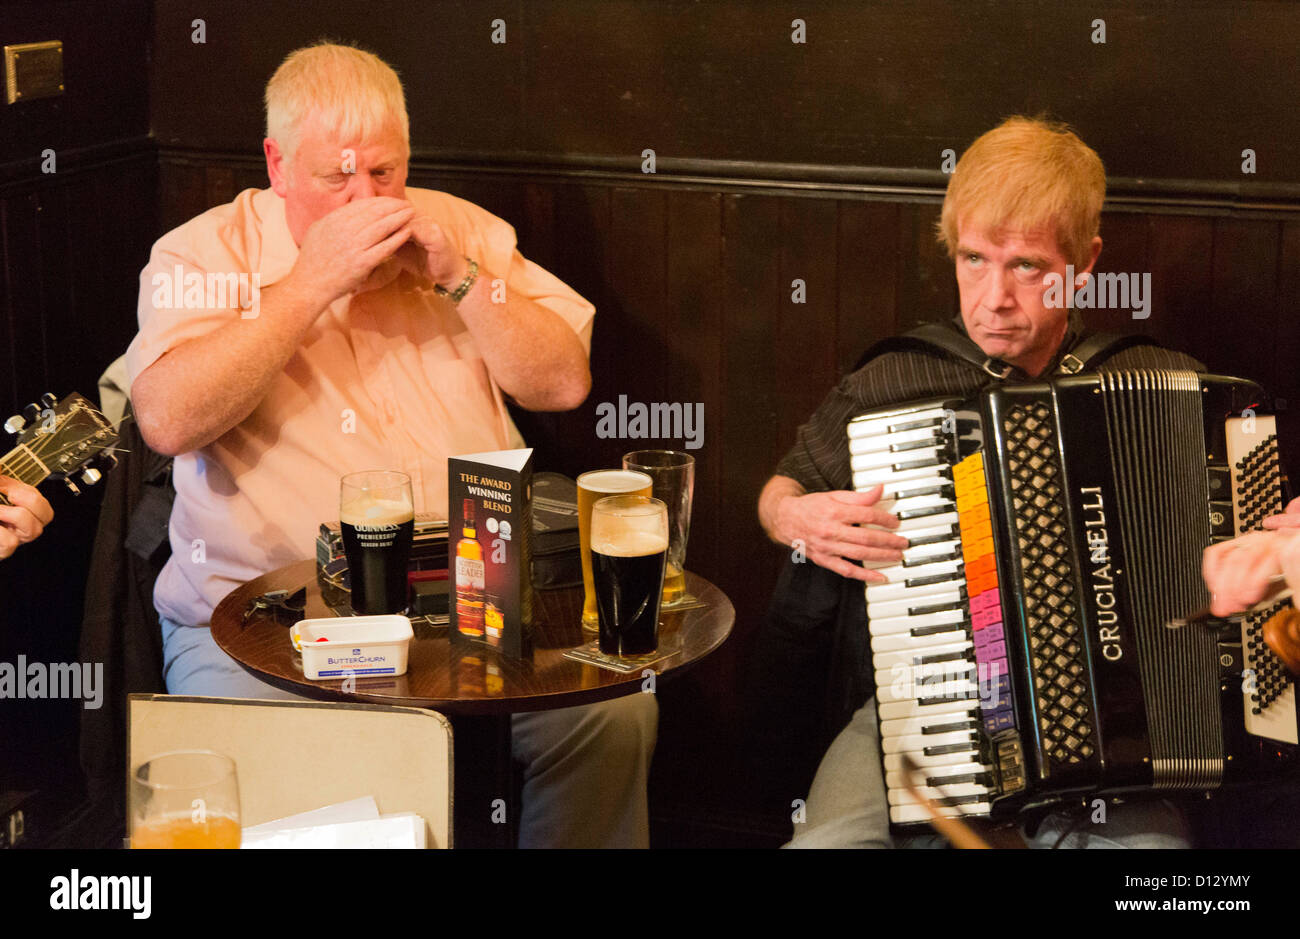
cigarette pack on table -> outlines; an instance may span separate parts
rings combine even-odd
[[[532,534],[532,449],[520,449],[455,456],[449,459],[449,571],[451,585],[449,633],[453,642],[480,642],[499,648],[505,654],[519,658],[531,653],[532,584],[529,578]]]
[[[322,680],[383,675],[392,676],[405,674],[407,667],[410,641],[413,637],[413,630],[409,619],[401,614],[309,619],[300,621],[290,628],[290,641],[302,654],[304,676],[311,680]]]

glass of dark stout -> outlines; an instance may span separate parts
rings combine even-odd
[[[592,564],[598,617],[599,649],[604,655],[637,656],[655,652],[658,646],[658,625],[669,539],[667,507],[662,500],[640,495],[626,495],[601,499],[593,505],[590,532]]]
[[[414,517],[410,476],[396,471],[365,471],[342,476],[340,494],[340,525],[349,571],[352,611],[360,615],[405,614],[408,609],[407,573],[413,537]]]

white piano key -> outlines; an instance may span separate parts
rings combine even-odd
[[[915,537],[917,531],[932,527],[939,527],[950,528],[960,523],[960,515],[954,510],[953,512],[901,520],[895,529],[872,525],[866,527],[877,528],[905,537]]]
[[[850,455],[856,455],[879,451],[907,452],[904,448],[931,441],[942,442],[944,438],[938,425],[912,430],[878,435],[871,437],[850,437],[849,443]]]
[[[881,739],[891,738],[895,739],[917,735],[936,736],[935,730],[947,727],[954,727],[958,730],[978,731],[980,724],[980,716],[977,707],[971,711],[959,712],[921,717],[914,717],[880,721],[880,731]]]
[[[952,785],[944,780],[964,778],[973,775],[987,775],[992,778],[992,767],[979,761],[969,761],[930,769],[914,775],[917,781],[923,781],[933,786]],[[887,788],[905,788],[907,774],[905,770],[887,772],[885,780]]]
[[[960,641],[953,641],[942,633],[934,637],[923,637],[932,641],[923,646],[919,644],[912,647],[899,650],[878,653],[873,655],[873,666],[876,672],[880,673],[900,664],[905,666],[920,664],[917,660],[927,657],[957,654],[962,655],[960,661],[975,662],[974,644],[972,640],[964,638]]]
[[[895,737],[881,737],[882,752],[887,753],[906,752],[910,753],[959,744],[969,744],[974,747],[978,742],[978,734],[973,730],[964,730],[946,733],[926,735],[914,734]]]
[[[951,484],[950,480],[945,479],[936,473],[937,466],[922,466],[914,468],[898,470],[890,468],[877,468],[854,472],[852,476],[854,488],[859,491],[866,491],[882,484],[888,487],[894,487],[890,492],[912,491],[943,483]],[[920,480],[935,480],[922,486]],[[905,484],[909,482],[913,483],[912,487]]]
[[[947,465],[946,453],[943,447],[937,445],[929,447],[900,451],[881,450],[851,456],[850,467],[854,472],[894,467],[898,464],[922,461],[927,463],[937,461],[941,464]]]
[[[976,783],[963,783],[939,787],[921,787],[919,791],[924,796],[933,802],[952,797],[987,796],[994,794],[993,790],[988,786]],[[891,806],[912,805],[918,804],[907,788],[888,790],[888,799]]]
[[[891,481],[885,484],[882,492],[880,506],[891,502],[898,503],[911,501],[917,499],[933,497],[946,498],[950,495],[954,495],[952,479],[934,467],[926,475]],[[872,487],[868,487],[858,489],[863,492]]]
[[[965,586],[964,576],[955,569],[947,579],[930,583],[909,586],[906,582],[879,584],[874,583],[866,585],[865,599],[869,603],[879,603],[916,598],[920,599],[944,592],[950,592]]]
[[[912,547],[903,549],[903,563],[917,566],[936,559],[945,558],[957,559],[952,555],[960,555],[961,547],[959,539]],[[864,566],[873,569],[898,565],[899,561],[865,561]]]
[[[978,748],[974,747],[968,752],[957,752],[945,754],[932,755],[916,752],[907,754],[917,766],[923,769],[934,767],[949,767],[955,765],[964,764],[979,760]],[[883,760],[886,773],[893,771],[898,772],[903,770],[902,755],[897,752],[883,755]]]
[[[920,698],[929,697],[924,692],[926,688],[935,687],[939,682],[978,681],[977,662],[962,660],[955,660],[918,665],[896,664],[887,669],[875,671],[877,687],[888,686],[896,688],[911,687],[914,693],[910,696]],[[904,696],[895,694],[893,700]]]
[[[958,699],[942,700],[922,705],[914,699],[885,702],[878,701],[877,708],[878,717],[881,721],[917,717],[928,719],[934,715],[960,713],[964,713],[974,705],[978,705],[978,700],[962,700]]]
[[[943,589],[919,596],[905,596],[898,599],[881,602],[872,602],[869,597],[867,605],[867,615],[869,619],[885,618],[909,614],[909,610],[941,604],[960,605],[964,600],[961,590],[950,585],[944,585]]]
[[[969,638],[964,625],[954,624],[951,629],[922,636],[914,636],[909,632],[895,633],[887,635],[872,635],[870,641],[873,654],[878,654],[924,648],[931,644],[936,645],[949,643]]]
[[[856,420],[849,423],[847,433],[850,438],[865,438],[891,433],[904,432],[896,429],[899,425],[910,424],[926,421],[940,428],[943,421],[951,412],[947,409],[938,406],[915,410],[899,410],[864,420]]]
[[[964,562],[959,558],[941,561],[909,567],[904,567],[900,562],[888,566],[874,568],[876,572],[884,575],[890,583],[904,583],[909,580],[917,580],[929,578],[940,575],[956,577],[963,568]]]
[[[881,705],[893,702],[909,700],[957,700],[968,704],[972,700],[978,701],[978,681],[973,678],[958,678],[933,684],[922,684],[905,680],[891,681],[887,684],[877,684],[877,702]],[[977,697],[968,697],[973,692]]]
[[[890,807],[890,819],[895,824],[909,824],[926,822],[930,821],[930,813],[920,805],[900,805]],[[971,804],[952,807],[941,807],[937,809],[940,815],[946,817],[979,817],[989,815],[992,805],[988,802],[979,802]]]
[[[956,609],[920,615],[907,615],[883,618],[871,619],[868,624],[870,636],[883,636],[910,632],[915,629],[921,629],[933,626],[964,623],[968,617],[963,609]]]

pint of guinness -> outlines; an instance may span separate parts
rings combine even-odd
[[[341,482],[340,507],[340,527],[348,564],[353,612],[360,615],[403,614],[408,610],[407,573],[413,536],[414,518],[410,478],[403,473],[389,471],[368,471],[344,476]]]
[[[666,506],[661,500],[643,496],[619,496],[602,499],[594,504],[591,521],[591,552],[598,618],[599,648],[606,655],[635,656],[654,652],[658,645],[658,625],[668,544],[668,523]]]

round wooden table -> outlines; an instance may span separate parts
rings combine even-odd
[[[582,587],[535,591],[532,659],[515,660],[481,643],[451,644],[445,628],[416,624],[405,676],[354,677],[352,691],[342,691],[343,680],[311,681],[303,676],[300,654],[290,645],[288,616],[280,620],[259,611],[245,621],[244,613],[254,598],[278,588],[294,592],[306,586],[305,618],[336,616],[322,597],[314,560],[303,560],[257,578],[232,591],[213,611],[210,630],[217,644],[254,676],[299,695],[326,700],[351,700],[434,709],[447,714],[452,722],[456,748],[455,766],[456,844],[460,846],[503,845],[503,826],[490,824],[478,803],[499,792],[511,773],[509,714],[582,705],[641,691],[647,678],[641,669],[622,674],[564,657],[564,651],[593,641],[581,631]],[[734,608],[723,592],[702,577],[686,572],[687,588],[704,606],[660,616],[661,649],[674,648],[673,654],[650,665],[657,677],[689,667],[719,647],[728,636],[734,623]]]

